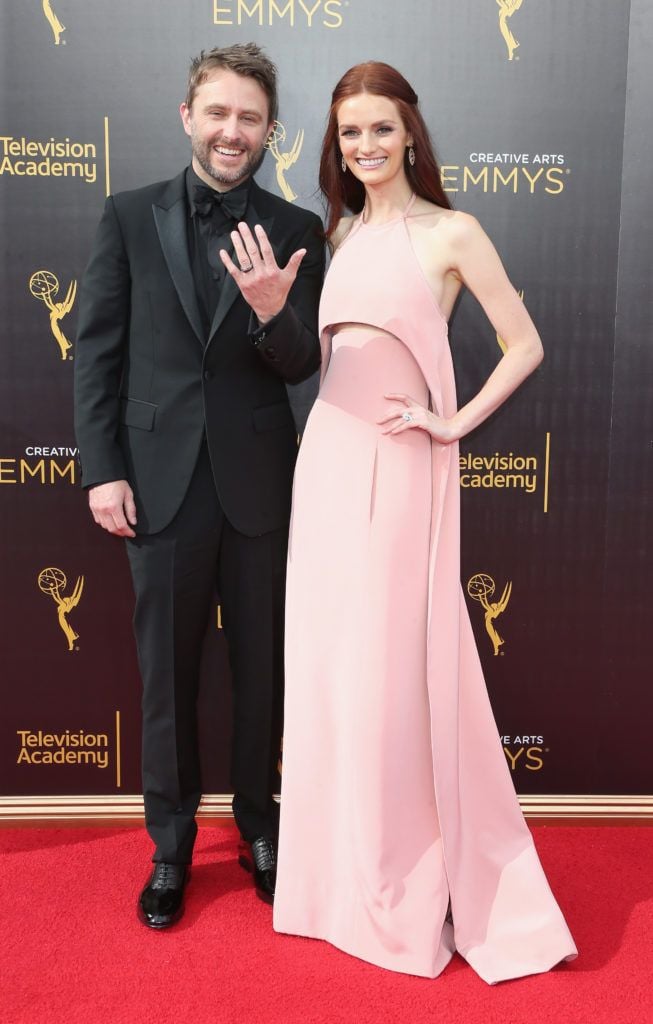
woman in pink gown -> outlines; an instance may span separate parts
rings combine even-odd
[[[346,952],[385,968],[430,977],[439,975],[456,949],[488,983],[544,971],[577,952],[545,877],[519,807],[494,722],[460,584],[458,440],[494,412],[541,361],[541,341],[489,240],[473,217],[450,210],[415,93],[397,70],[371,61],[350,69],[335,89],[322,153],[320,182],[329,204],[333,257],[321,301],[322,384],[302,441],[294,485],[287,588],[285,729],[280,838],[274,924],[276,931],[324,939]],[[506,353],[476,397],[458,411],[446,322],[463,283],[476,295],[506,346]]]

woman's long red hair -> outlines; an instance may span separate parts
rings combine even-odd
[[[415,162],[411,167],[406,153],[405,172],[413,192],[443,208],[450,209],[451,205],[442,187],[440,173],[428,130],[418,107],[418,96],[405,78],[394,68],[384,62],[370,61],[353,66],[345,73],[334,89],[320,158],[319,184],[327,202],[328,213],[326,233],[330,238],[346,208],[356,214],[363,209],[365,198],[365,186],[348,170],[343,174],[338,136],[337,110],[343,100],[362,93],[387,97],[397,105],[405,128],[413,138]]]

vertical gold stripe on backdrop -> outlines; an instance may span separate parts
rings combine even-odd
[[[544,500],[543,509],[544,513],[548,513],[549,482],[550,450],[550,432],[547,432],[546,437],[545,462],[544,489]]]
[[[121,750],[120,711],[116,709],[115,716],[116,748],[116,784],[117,788],[121,788]]]
[[[109,120],[108,116],[104,116],[104,135],[105,157],[105,193],[107,197],[110,195],[110,159],[109,136]]]

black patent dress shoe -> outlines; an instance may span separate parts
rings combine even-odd
[[[190,876],[190,867],[186,865],[161,862],[156,863],[152,874],[139,899],[137,911],[139,920],[148,927],[154,929],[165,929],[180,919],[184,911],[183,895]]]
[[[251,843],[242,840],[239,846],[239,863],[244,869],[253,874],[255,888],[258,897],[268,904],[272,904],[274,899],[276,879],[276,850],[272,841],[264,837],[259,837]]]

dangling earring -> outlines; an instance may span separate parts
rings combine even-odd
[[[346,174],[347,166],[346,161],[344,155],[343,155],[341,159],[342,172]]]
[[[414,149],[412,144],[410,145],[408,151],[408,160],[411,167],[414,166],[416,158]]]

